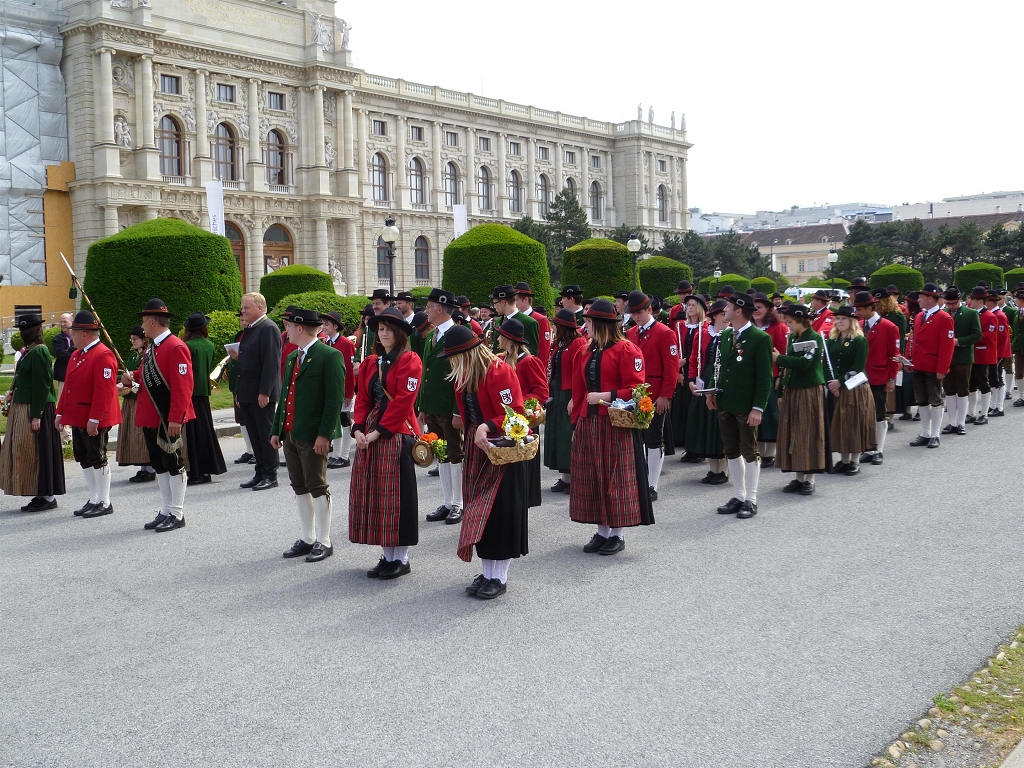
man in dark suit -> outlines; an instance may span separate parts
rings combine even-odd
[[[63,390],[69,360],[75,348],[72,338],[70,334],[73,321],[71,313],[65,313],[60,316],[59,321],[61,332],[53,338],[51,343],[54,359],[53,377],[57,384],[57,396],[59,400]],[[71,434],[67,427],[61,430],[62,439],[66,442],[70,440]]]
[[[260,293],[248,293],[243,296],[241,306],[241,320],[245,328],[237,355],[236,399],[243,414],[256,461],[254,478],[239,486],[257,491],[277,487],[278,451],[271,444],[271,434],[277,402],[281,392],[281,356],[282,342],[280,329],[268,318],[265,298]]]

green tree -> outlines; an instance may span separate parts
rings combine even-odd
[[[691,267],[695,276],[702,276],[710,274],[714,271],[715,267],[708,244],[705,239],[693,230],[689,230],[682,236],[671,234],[667,236],[657,254],[685,263]]]
[[[712,238],[710,247],[712,260],[715,268],[719,269],[724,273],[732,273],[746,276],[750,276],[752,260],[760,256],[757,248],[750,248],[744,245],[740,234],[733,229],[726,233]]]
[[[650,248],[648,239],[644,233],[643,228],[623,224],[618,226],[608,235],[608,239],[626,245],[630,239],[630,235],[636,234],[641,244],[641,248],[638,253],[641,256],[655,252]]]
[[[851,280],[857,277],[866,277],[882,267],[893,263],[893,255],[891,251],[879,246],[866,243],[862,243],[851,247],[845,247],[838,251],[839,258],[835,265],[835,277]],[[827,270],[824,275],[826,279],[831,277],[831,270]]]
[[[1002,223],[998,221],[984,237],[983,241],[987,254],[986,259],[1004,269],[1009,269],[1016,265],[1017,233],[1007,230]]]
[[[566,249],[591,237],[591,233],[586,212],[582,208],[576,195],[568,190],[561,190],[550,204],[546,220],[549,233],[551,246],[548,251],[549,270],[553,281],[560,281],[562,256]]]
[[[862,219],[857,219],[851,226],[849,231],[844,239],[844,248],[848,248],[854,246],[862,244],[874,244],[874,233],[873,229],[869,223]]]

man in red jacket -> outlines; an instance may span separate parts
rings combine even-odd
[[[887,294],[883,288],[880,294],[874,294],[861,290],[855,294],[853,303],[861,320],[864,333],[868,343],[868,354],[864,370],[874,399],[877,449],[863,453],[860,458],[860,463],[882,464],[885,438],[888,431],[886,416],[886,402],[888,393],[894,391],[898,370],[897,357],[900,353],[900,334],[897,326],[879,315],[876,310],[877,300]]]
[[[810,304],[813,318],[811,327],[816,332],[826,339],[833,326],[834,322],[834,316],[830,307],[831,296],[830,292],[823,289],[818,289],[812,297]]]
[[[122,422],[117,392],[117,361],[112,351],[99,341],[100,326],[91,312],[83,310],[77,313],[71,326],[71,335],[75,350],[69,359],[62,393],[56,408],[55,425],[59,432],[64,425],[70,426],[75,460],[80,463],[91,496],[84,506],[74,512],[77,517],[90,518],[111,514],[114,508],[110,502],[110,471],[107,461],[107,448],[109,428]]]
[[[518,311],[536,320],[538,327],[538,348],[537,357],[547,365],[550,357],[552,335],[550,322],[548,318],[533,308],[533,291],[527,282],[520,282],[514,285],[515,297],[515,304]]]
[[[649,427],[642,432],[647,452],[649,491],[651,502],[658,499],[658,486],[665,455],[674,455],[674,442],[671,429],[670,407],[678,376],[680,355],[676,334],[665,325],[657,322],[651,310],[651,300],[643,291],[633,291],[627,297],[627,307],[635,325],[629,328],[626,334],[628,340],[641,349],[645,365],[645,381],[650,387],[650,396],[655,402],[655,414]]]
[[[343,333],[343,323],[339,312],[330,312],[321,316],[326,337],[326,342],[343,354],[345,368],[345,380],[344,397],[341,417],[342,437],[332,440],[331,456],[326,464],[328,469],[342,468],[350,466],[349,453],[352,438],[351,434],[352,416],[355,394],[355,379],[354,370],[355,346]],[[401,305],[404,293],[399,293],[398,305]]]
[[[974,359],[969,386],[969,394],[968,415],[964,422],[979,425],[987,425],[990,412],[990,404],[994,402],[994,395],[998,386],[999,328],[999,319],[987,304],[988,289],[979,285],[972,290],[968,300],[969,307],[978,312],[982,335],[981,339],[974,344]]]
[[[193,381],[190,350],[184,342],[172,334],[169,328],[171,314],[162,299],[150,299],[140,314],[143,331],[153,342],[137,371],[124,373],[122,384],[129,388],[135,380],[140,382],[135,424],[142,428],[150,456],[150,464],[156,471],[162,506],[154,520],[144,525],[145,529],[160,532],[172,531],[185,526],[183,507],[187,479],[184,471],[183,442],[183,425],[195,416],[192,405]]]
[[[919,405],[922,427],[921,435],[909,445],[938,448],[944,403],[941,383],[949,369],[955,346],[954,322],[951,316],[940,309],[939,302],[943,292],[933,283],[927,283],[919,292],[919,304],[922,310],[915,316],[910,368],[913,372],[914,396]]]
[[[1005,416],[1003,406],[1006,389],[1004,371],[1006,360],[1012,358],[1009,320],[999,305],[1000,298],[1000,291],[993,289],[989,289],[986,299],[986,305],[996,318],[997,322],[998,339],[997,362],[992,384],[993,388],[990,408],[987,414],[990,418]]]

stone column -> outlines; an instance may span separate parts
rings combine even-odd
[[[562,143],[555,143],[552,148],[555,155],[554,162],[555,169],[552,184],[551,195],[552,199],[560,193],[564,189],[563,169],[564,151]]]
[[[109,48],[100,48],[96,52],[93,71],[94,79],[94,118],[95,126],[94,163],[96,176],[120,177],[120,152],[114,140],[113,86],[112,79],[112,55],[115,51]]]
[[[679,186],[679,200],[680,220],[679,225],[681,229],[689,229],[689,215],[687,193],[687,182],[686,157],[678,158],[679,168],[678,176]]]
[[[265,268],[263,244],[263,223],[262,219],[255,219],[249,229],[249,252],[247,260],[248,286],[259,286],[260,281],[265,272]]]
[[[679,211],[678,204],[678,182],[676,161],[676,157],[669,157],[671,185],[670,202],[669,225],[673,228],[679,228],[678,215]]]
[[[360,184],[360,196],[364,198],[371,197],[371,190],[369,189],[367,148],[368,146],[368,110],[359,110],[358,115],[358,148],[357,152],[358,168],[358,176]]]
[[[141,216],[143,221],[149,221],[158,218],[158,209],[153,206],[146,206],[141,208]]]
[[[337,194],[347,197],[359,197],[359,191],[358,174],[355,168],[354,149],[355,136],[352,106],[352,92],[345,89],[339,102],[339,111],[338,122],[340,133],[337,162],[342,172]]]
[[[196,138],[194,152],[193,174],[198,185],[202,185],[215,177],[215,170],[210,151],[210,143],[208,133],[208,119],[206,97],[206,71],[198,68],[195,72],[195,91],[194,95],[196,122]]]
[[[527,162],[526,201],[525,213],[534,219],[538,219],[537,204],[537,179],[535,159],[536,151],[536,143],[534,138],[531,137],[526,140]]]
[[[327,219],[323,217],[317,217],[315,220],[313,266],[318,269],[324,272],[330,272],[328,252],[328,232]]]
[[[498,139],[499,143],[497,148],[498,166],[496,183],[497,209],[498,215],[504,218],[509,216],[508,205],[507,135],[504,133],[500,133]]]
[[[248,86],[249,155],[246,167],[247,185],[251,191],[266,191],[267,187],[265,166],[261,144],[261,131],[259,123],[259,89],[260,81],[256,79],[249,79]],[[262,234],[260,229],[259,258],[259,275],[263,275]]]
[[[400,115],[396,119],[396,125],[395,129],[397,149],[396,154],[395,183],[395,195],[396,207],[400,209],[405,208],[410,201],[407,195],[408,181],[408,162],[406,156],[406,118]],[[424,202],[429,199],[425,194]],[[422,179],[424,185],[426,180]]]
[[[160,181],[159,154],[155,146],[155,120],[153,112],[153,79],[152,56],[144,55],[135,59],[136,98],[135,165],[135,178]]]
[[[137,82],[137,94],[141,92],[141,108],[142,112],[141,129],[142,133],[141,137],[144,148],[155,147],[153,105],[154,97],[153,66],[152,56],[143,54],[140,58],[141,66],[141,73]]]
[[[115,205],[102,205],[103,215],[103,228],[104,236],[108,236],[116,234],[119,230],[118,207]]]
[[[431,176],[432,184],[431,195],[432,209],[436,211],[443,211],[443,202],[441,172],[441,158],[442,124],[439,122],[432,122],[432,172]]]
[[[476,195],[476,177],[477,173],[475,155],[478,140],[475,128],[468,128],[467,133],[467,142],[466,151],[467,155],[466,166],[466,177],[464,181],[464,198],[462,202],[467,206],[467,215],[472,216],[478,208],[478,199]]]
[[[649,159],[648,168],[648,195],[649,225],[652,227],[658,226],[659,222],[658,215],[657,187],[656,180],[656,157],[654,152],[646,152]]]
[[[316,167],[326,167],[325,156],[325,134],[324,111],[324,96],[325,86],[312,86],[312,97],[311,118],[313,122],[313,151],[311,164]]]
[[[606,214],[605,218],[608,226],[613,227],[617,226],[614,203],[614,185],[615,181],[614,172],[614,151],[607,151],[607,157],[606,176],[607,180],[606,201]]]
[[[300,179],[304,180],[305,170],[312,164],[310,146],[313,141],[309,127],[309,89],[305,87],[297,87],[297,107],[296,111],[298,135],[299,136],[298,147],[297,169]],[[299,180],[300,187],[299,194],[306,193],[305,185]]]
[[[589,165],[590,161],[588,149],[584,146],[579,147],[581,176],[580,181],[580,194],[581,198],[580,202],[586,212],[588,221],[592,221],[592,211],[590,205],[590,198]]]
[[[347,292],[351,295],[358,293],[360,289],[359,274],[359,250],[357,246],[357,221],[353,219],[347,219],[343,221],[346,262],[346,271],[345,276]]]

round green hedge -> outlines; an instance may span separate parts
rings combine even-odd
[[[585,298],[593,298],[604,295],[615,295],[623,291],[633,290],[632,259],[629,251],[625,245],[612,240],[600,238],[592,238],[583,241],[565,250],[562,257],[562,273],[561,277],[563,285],[579,285]],[[638,262],[638,282],[642,288],[643,282],[639,280],[639,267],[642,262]]]
[[[44,330],[43,335],[44,344],[51,353],[53,352],[52,341],[60,332],[59,324]],[[20,331],[15,331],[12,335],[10,341],[10,345],[15,352],[21,349],[24,343]],[[0,363],[3,359],[3,353],[0,349]],[[106,339],[101,339],[106,345]]]
[[[1004,274],[1005,287],[1006,287],[1012,290],[1017,284],[1024,281],[1024,268],[1017,268],[1006,271]]]
[[[121,354],[126,355],[130,351],[129,333],[139,322],[138,314],[150,298],[162,298],[174,316],[170,323],[175,333],[190,313],[198,311],[208,314],[217,310],[238,311],[242,294],[241,277],[228,239],[176,219],[156,219],[135,225],[94,243],[88,249],[84,287]]]
[[[210,323],[208,327],[209,340],[215,345],[215,359],[218,363],[227,353],[223,345],[233,342],[240,328],[240,321],[237,313],[223,310],[218,310],[210,313]]]
[[[907,292],[920,290],[924,284],[924,275],[920,272],[904,265],[894,264],[879,268],[869,276],[869,285],[871,289],[887,287],[894,284],[899,290],[900,296],[904,296]]]
[[[751,285],[750,280],[740,275],[732,273],[723,274],[717,281],[718,291],[730,284],[734,290],[741,293],[746,291]],[[713,294],[716,284],[716,280],[712,275],[699,281],[697,292],[710,295],[712,299],[716,298]]]
[[[283,313],[288,306],[293,305],[305,309],[315,310],[321,313],[336,311],[341,315],[344,331],[348,332],[357,327],[360,321],[360,312],[368,302],[366,297],[361,295],[340,296],[333,292],[323,291],[315,291],[284,296],[272,310],[269,314],[270,319],[281,327]]]
[[[430,286],[416,286],[409,291],[413,295],[416,305],[424,305],[432,289]]]
[[[291,294],[295,294],[311,292],[325,292],[334,293],[333,278],[329,274],[306,265],[294,264],[276,270],[263,276],[260,282],[260,293],[265,297],[268,309],[276,307],[284,296]]]
[[[985,262],[974,262],[957,269],[954,275],[954,284],[968,294],[982,279],[991,287],[1003,287],[1004,277],[1003,269],[995,265]]]
[[[693,270],[687,265],[664,256],[652,256],[638,262],[638,278],[647,293],[660,297],[667,297],[675,294],[679,282],[683,280],[693,281]]]
[[[765,277],[759,277],[751,280],[750,283],[750,287],[754,288],[756,291],[764,293],[769,296],[778,291],[777,283],[772,279]]]
[[[444,289],[467,296],[475,306],[488,301],[495,286],[525,282],[529,284],[534,294],[534,303],[552,308],[554,295],[547,264],[547,257],[544,245],[505,225],[486,223],[474,227],[450,243],[444,250],[442,284]]]

